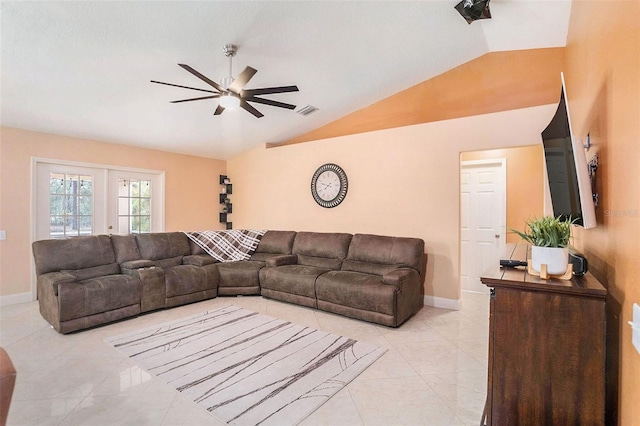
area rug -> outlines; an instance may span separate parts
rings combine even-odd
[[[150,373],[159,378],[224,422],[235,425],[284,425],[297,424],[320,406],[385,353],[385,349],[274,318],[234,306],[221,308],[144,329],[105,339],[107,343],[128,356]]]

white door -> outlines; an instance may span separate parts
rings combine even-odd
[[[462,290],[488,294],[489,289],[480,282],[480,277],[487,268],[499,264],[500,256],[504,251],[506,232],[506,159],[467,161],[461,162],[461,210],[460,214],[461,226],[460,254],[461,258],[460,276]]]

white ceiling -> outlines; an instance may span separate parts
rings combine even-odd
[[[201,156],[225,159],[258,144],[283,141],[298,136],[491,51],[565,46],[571,5],[571,0],[493,0],[490,7],[493,18],[469,24],[453,9],[458,0],[402,1],[251,1],[155,2],[141,1],[107,2],[1,1],[1,124],[7,126]],[[172,104],[168,101],[200,96],[198,92],[152,84],[151,79],[208,89],[207,85],[176,65],[184,62],[219,83],[228,73],[228,61],[221,49],[230,42],[240,47],[233,61],[234,75],[249,65],[259,70],[246,88],[277,86],[297,84],[301,92],[264,96],[299,106],[312,105],[320,110],[308,116],[270,106],[254,104],[265,116],[259,119],[242,110],[225,112],[220,116],[212,116],[218,101],[211,100]]]

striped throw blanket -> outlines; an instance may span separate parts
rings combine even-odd
[[[253,252],[256,250],[261,238],[265,234],[266,230],[222,230],[220,231],[212,231],[184,232],[189,238],[201,247],[210,255],[220,262],[228,262],[244,260],[248,260]]]

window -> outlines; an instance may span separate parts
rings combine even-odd
[[[151,180],[126,179],[120,178],[118,180],[118,234],[124,235],[131,233],[147,233],[151,232]]]
[[[49,177],[49,202],[50,206],[49,213],[49,238],[64,238],[74,236],[91,235],[93,231],[93,179],[92,175],[72,174],[50,172]]]

